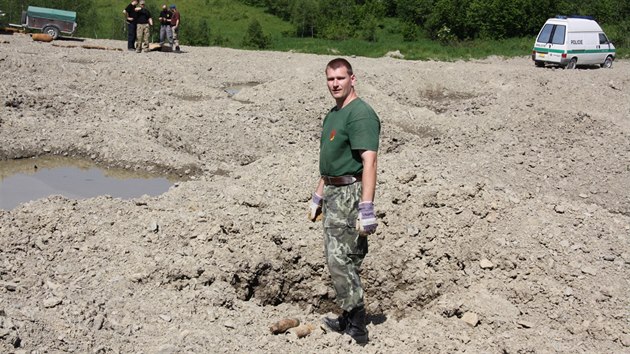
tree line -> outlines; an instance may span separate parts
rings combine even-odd
[[[606,28],[610,37],[614,40],[626,42],[630,27],[630,1],[626,0],[240,0],[250,5],[264,7],[267,11],[292,23],[295,29],[294,35],[330,39],[360,38],[370,41],[377,40],[375,31],[385,17],[398,18],[401,24],[397,30],[406,41],[413,41],[422,36],[441,41],[458,41],[474,39],[501,39],[536,35],[547,18],[559,15],[585,15],[592,16]]]
[[[620,46],[630,45],[630,1],[626,0],[237,0],[251,6],[256,6],[292,24],[292,32],[284,35],[299,37],[308,37],[332,40],[357,39],[377,42],[379,28],[383,28],[385,18],[393,18],[396,25],[386,30],[402,35],[403,41],[414,41],[421,38],[427,38],[445,43],[475,39],[488,39],[492,40],[536,35],[547,18],[560,14],[567,15],[591,15],[604,27],[610,38]],[[120,6],[114,8],[108,18],[119,19],[106,24],[98,19],[93,0],[0,0],[0,9],[6,12],[15,21],[19,21],[21,11],[30,5],[77,11],[79,25],[77,36],[98,37],[96,33],[110,33],[109,38],[125,39],[125,20],[120,12],[127,2],[120,0]],[[222,45],[226,40],[219,35],[210,36],[210,26],[206,20],[190,14],[183,38],[192,45]],[[243,46],[268,47],[270,43],[259,23],[254,18],[245,36]],[[149,1],[148,7],[155,16],[159,13],[158,2]],[[98,28],[105,26],[112,28]]]

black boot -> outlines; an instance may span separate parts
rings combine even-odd
[[[364,344],[368,342],[368,331],[366,325],[366,312],[364,306],[354,308],[349,314],[346,333],[352,337],[358,344]]]
[[[344,332],[347,327],[348,321],[349,312],[345,311],[342,312],[344,313],[336,318],[329,318],[327,317],[322,320],[325,325],[332,330],[338,332]]]

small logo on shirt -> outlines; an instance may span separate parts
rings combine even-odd
[[[334,140],[336,134],[336,130],[333,129],[330,134],[329,140],[332,141]]]

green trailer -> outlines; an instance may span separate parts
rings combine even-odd
[[[50,35],[55,39],[59,37],[61,33],[73,35],[77,27],[76,16],[76,12],[41,7],[29,6],[26,11],[23,11],[22,16],[21,27],[32,30],[37,30]]]

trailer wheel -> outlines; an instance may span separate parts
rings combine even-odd
[[[604,68],[612,68],[613,63],[613,59],[612,56],[608,56],[605,60],[603,64],[601,64],[601,67]]]
[[[566,69],[575,69],[577,65],[577,58],[573,57],[569,62],[566,67]]]
[[[54,26],[47,26],[43,28],[42,33],[49,34],[54,40],[58,39],[60,33],[58,28]]]

